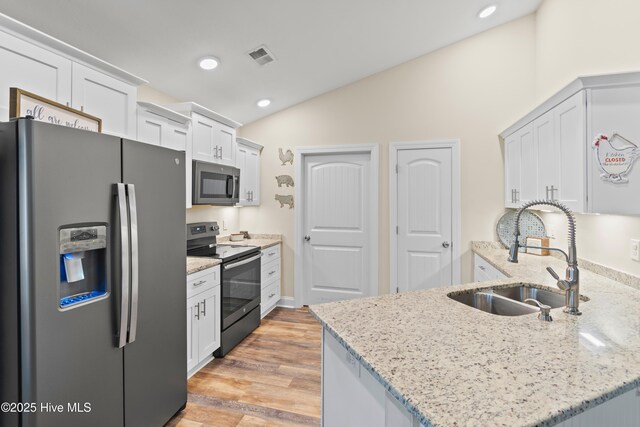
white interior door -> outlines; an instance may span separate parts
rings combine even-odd
[[[377,293],[377,289],[371,289],[371,233],[378,230],[371,230],[372,218],[371,199],[372,180],[376,179],[371,172],[371,154],[346,153],[342,154],[310,155],[304,156],[304,187],[303,214],[305,242],[303,252],[304,304],[311,304],[369,296]]]
[[[397,208],[398,233],[397,246],[397,292],[438,287],[452,284],[453,269],[452,256],[452,148],[435,148],[433,149],[404,149],[398,151]]]

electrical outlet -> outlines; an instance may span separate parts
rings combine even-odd
[[[635,239],[631,239],[630,244],[630,255],[631,259],[636,261],[640,261],[640,240]]]

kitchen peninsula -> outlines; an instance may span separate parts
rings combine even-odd
[[[640,297],[637,280],[610,270],[594,274],[586,262],[582,263],[581,294],[589,300],[581,303],[582,316],[569,316],[559,308],[551,310],[553,322],[539,321],[535,313],[521,316],[499,316],[478,310],[449,298],[448,294],[503,287],[517,282],[559,291],[545,269],[548,265],[560,271],[567,265],[560,259],[522,254],[518,265],[507,262],[508,251],[492,243],[475,242],[473,248],[475,253],[506,275],[507,279],[312,306],[311,310],[323,325],[323,414],[326,425],[331,425],[329,418],[339,413],[348,418],[352,412],[355,425],[413,426],[532,426],[569,425],[577,419],[583,425],[628,425],[638,425],[640,399],[634,389],[640,385]],[[341,375],[341,384],[335,381],[335,374]],[[358,393],[358,383],[366,392]]]

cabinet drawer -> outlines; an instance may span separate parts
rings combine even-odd
[[[272,262],[277,259],[279,260],[280,258],[280,244],[273,246],[262,250],[262,266],[264,266],[269,263]]]
[[[276,278],[280,279],[280,260],[278,259],[267,264],[262,266],[261,271],[261,281],[263,288],[267,285],[274,281]]]
[[[280,280],[272,283],[262,290],[261,297],[261,315],[263,315],[277,304],[280,298]]]
[[[500,280],[508,277],[505,275],[490,264],[480,256],[476,254],[474,258],[475,270],[482,278],[483,273],[485,280]]]
[[[212,287],[220,284],[220,266],[216,266],[187,276],[187,299],[211,288]]]

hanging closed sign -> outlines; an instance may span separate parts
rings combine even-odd
[[[593,148],[596,162],[601,173],[601,179],[608,182],[619,184],[628,182],[627,176],[630,172],[635,162],[640,156],[640,148],[629,140],[614,132],[610,138],[604,134],[599,134],[595,139],[593,143]]]

